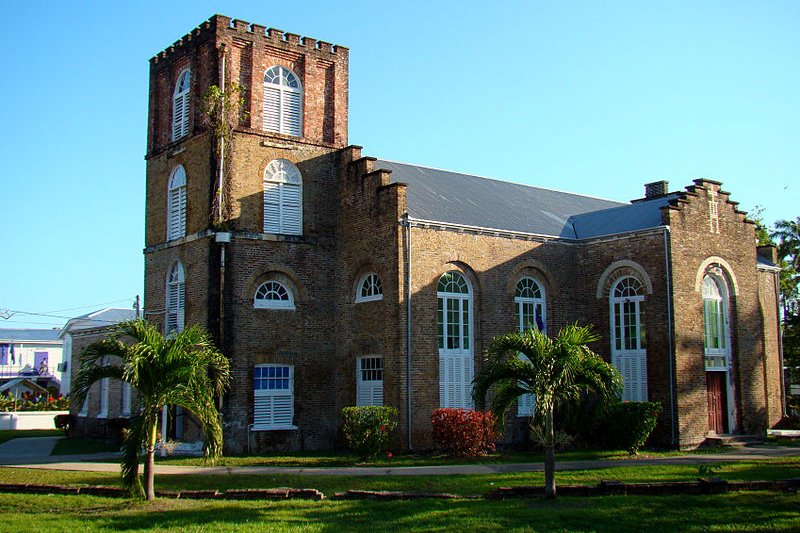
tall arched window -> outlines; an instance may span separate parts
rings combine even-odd
[[[183,266],[180,261],[176,261],[172,266],[167,276],[165,313],[166,317],[165,328],[165,334],[168,335],[173,332],[178,332],[182,331],[184,327],[185,305],[185,274]]]
[[[704,341],[705,363],[706,369],[714,369],[727,370],[728,366],[727,317],[727,292],[724,285],[711,275],[706,275],[703,280],[702,291],[704,326]]]
[[[515,290],[515,321],[520,332],[523,332],[533,327],[542,332],[546,332],[546,314],[544,290],[536,280],[530,277],[523,277],[517,284]],[[532,416],[535,400],[535,394],[523,394],[518,400],[518,416]]]
[[[298,235],[302,235],[302,176],[298,168],[288,160],[282,159],[277,159],[270,162],[265,169],[263,186],[264,220],[264,232],[271,233]]]
[[[612,286],[610,296],[611,334],[612,342],[612,363],[623,375],[623,400],[636,401],[647,401],[647,371],[645,330],[642,304],[644,300],[644,290],[640,282],[632,276],[626,276],[621,278]]]
[[[472,300],[469,285],[464,277],[459,272],[447,272],[440,277],[437,288],[437,320],[439,351],[440,389],[440,407],[472,408],[471,388],[474,366],[472,353],[471,318]]]
[[[263,116],[263,130],[296,136],[302,136],[303,97],[303,90],[298,76],[290,70],[282,66],[272,66],[265,72],[264,81]]]
[[[173,171],[169,180],[168,190],[167,221],[167,239],[168,241],[180,238],[185,236],[186,215],[186,175],[183,165],[178,165]]]
[[[177,140],[189,134],[189,100],[191,75],[189,69],[185,69],[179,76],[174,89],[173,95],[172,130],[172,141]]]

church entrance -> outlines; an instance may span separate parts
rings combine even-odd
[[[725,379],[727,372],[712,371],[706,372],[707,380],[707,393],[709,430],[717,434],[726,434],[729,430],[728,426],[727,405],[727,389]]]

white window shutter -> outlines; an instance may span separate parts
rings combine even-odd
[[[177,306],[176,310],[177,314],[176,320],[177,326],[177,331],[183,331],[184,327],[185,315],[185,288],[184,283],[178,283],[177,286]]]
[[[182,95],[178,94],[173,96],[173,109],[172,132],[172,140],[175,141],[181,137],[183,127],[182,120],[184,112],[184,100]]]
[[[302,93],[285,91],[282,112],[283,116],[282,119],[283,127],[282,132],[298,137],[302,135]]]
[[[187,90],[182,97],[182,115],[181,119],[182,125],[181,132],[181,136],[187,136],[189,133],[189,113],[190,109],[189,102],[189,91]]]
[[[278,86],[268,83],[264,83],[263,115],[263,129],[267,131],[281,132],[281,92]]]
[[[269,182],[264,182],[264,232],[269,233],[281,233],[281,184]]]
[[[302,207],[301,188],[295,185],[282,184],[282,233],[296,235],[302,235]]]

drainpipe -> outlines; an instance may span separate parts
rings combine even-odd
[[[780,376],[782,417],[788,416],[787,400],[785,377],[783,338],[783,332],[779,296],[780,292],[779,283],[780,273],[774,273],[773,277],[774,283],[774,288],[776,297],[775,301],[776,305],[777,331],[778,348],[780,369]],[[766,352],[765,357],[766,360]]]
[[[665,273],[666,285],[667,315],[668,327],[667,331],[668,335],[669,371],[669,389],[671,421],[671,444],[677,444],[676,425],[677,416],[675,410],[674,360],[675,356],[673,345],[672,301],[671,282],[671,251],[669,243],[670,226],[664,226]]]
[[[407,293],[407,307],[406,311],[407,315],[407,329],[406,333],[407,347],[407,435],[407,442],[409,450],[413,450],[412,427],[412,325],[412,317],[411,298],[412,294],[411,283],[411,224],[407,212],[401,220],[401,226],[406,229],[407,259],[405,278]]]
[[[225,315],[225,282],[226,260],[226,248],[227,244],[223,240],[220,244],[219,298],[219,323],[218,327],[220,343],[223,348],[226,346]],[[221,224],[223,215],[223,201],[224,173],[224,148],[225,150],[224,139],[220,143],[220,150],[218,166],[218,176],[219,188],[217,194],[217,220]],[[224,101],[226,64],[225,46],[223,42],[220,47],[222,53],[221,62],[221,89]],[[218,409],[221,414],[223,407],[224,395],[221,394],[218,399]]]

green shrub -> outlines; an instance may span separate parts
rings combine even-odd
[[[489,453],[495,451],[495,442],[498,436],[497,426],[492,413],[465,409],[449,408],[440,408],[433,411],[431,419],[432,421],[434,438],[451,456],[462,457],[475,457],[484,453]]]
[[[389,441],[389,435],[396,429],[398,412],[396,408],[379,406],[364,406],[362,407],[345,407],[341,412],[343,419],[343,432],[351,449],[363,460],[371,459],[387,450]]]
[[[658,416],[662,410],[660,402],[621,402],[612,405],[604,424],[605,442],[606,446],[625,449],[631,454],[636,454],[645,443],[656,426]]]

